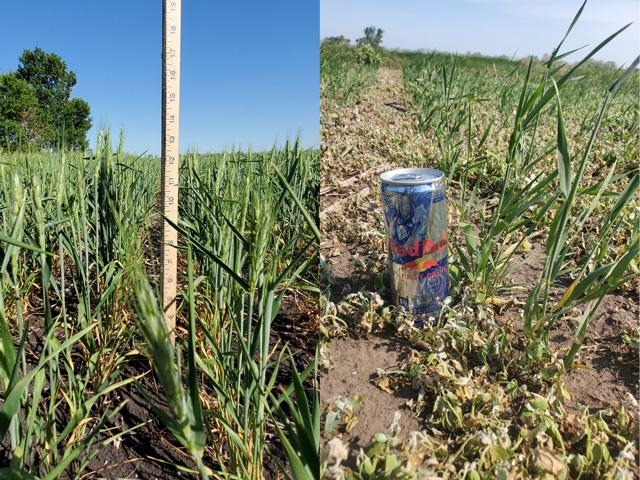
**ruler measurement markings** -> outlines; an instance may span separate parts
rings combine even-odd
[[[181,4],[180,0],[163,1],[163,50],[162,127],[162,181],[163,213],[166,218],[177,224],[178,218],[178,204],[179,136],[179,98],[180,76],[180,44]],[[177,231],[165,220],[163,226],[161,257],[162,269],[161,275],[162,295],[162,306],[165,316],[165,321],[170,334],[171,342],[175,342],[175,329],[177,269]]]

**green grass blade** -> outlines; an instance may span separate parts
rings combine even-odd
[[[285,189],[287,190],[298,207],[301,213],[307,222],[313,233],[317,241],[320,242],[321,240],[321,236],[318,228],[315,221],[311,217],[308,212],[299,199],[291,187],[288,181],[278,169],[274,163],[271,164]]]
[[[192,234],[174,223],[168,218],[164,217],[166,221],[182,235],[190,241],[196,249],[198,251],[212,260],[216,263],[228,273],[245,291],[249,291],[250,288],[248,283],[241,277],[219,257],[212,252],[204,245],[197,241]]]
[[[620,193],[619,197],[615,204],[612,208],[607,218],[606,224],[608,225],[612,223],[618,216],[622,210],[635,195],[640,187],[640,174],[636,173],[630,181],[622,193]]]
[[[64,470],[74,459],[87,450],[93,440],[108,420],[112,419],[122,408],[127,403],[127,399],[120,404],[108,415],[104,415],[96,425],[92,429],[89,434],[83,437],[78,446],[66,454],[42,480],[54,480],[58,479]]]
[[[607,280],[611,288],[618,285],[621,279],[631,263],[635,259],[638,254],[640,250],[638,246],[639,241],[636,237],[636,240],[627,252],[617,263],[613,269]]]
[[[560,186],[565,198],[568,198],[571,190],[572,181],[571,174],[571,158],[569,154],[567,141],[562,110],[560,99],[558,91],[557,104],[557,151],[556,151],[558,166],[559,180]]]
[[[632,24],[627,24],[602,42],[586,56],[574,66],[564,75],[557,81],[557,86],[558,90],[562,90],[577,69],[585,63],[609,43],[617,36],[630,26]],[[540,112],[549,102],[556,93],[552,90],[548,90],[531,110],[523,122],[523,127],[525,127],[532,121],[533,121]]]
[[[551,65],[557,57],[557,55],[562,45],[565,41],[581,15],[588,0],[585,0],[576,14],[573,19],[563,38],[556,48],[554,49],[550,59],[548,63]]]
[[[622,75],[617,80],[609,89],[610,94],[611,93],[615,92],[624,81],[626,81],[629,76],[635,71],[638,66],[640,62],[640,56],[637,57]]]
[[[202,407],[199,395],[199,389],[196,366],[196,333],[195,329],[196,321],[193,270],[194,270],[191,245],[189,242],[188,249],[188,282],[189,286],[188,290],[189,316],[188,327],[189,325],[188,340],[187,384],[190,407],[189,412],[191,427],[194,432],[195,446],[197,458],[200,458],[205,446],[204,428],[202,414]]]
[[[564,366],[566,370],[572,367],[573,361],[581,346],[584,340],[589,322],[592,316],[595,311],[591,312],[592,304],[589,304],[585,310],[581,321],[576,330],[575,340],[570,349],[563,359]]]
[[[37,366],[16,383],[16,385],[6,394],[4,402],[0,411],[0,438],[3,438],[7,431],[12,420],[20,407],[22,394],[39,371],[55,357],[86,335],[90,331],[94,328],[94,325],[90,325],[71,337],[54,349],[47,355],[42,357]]]
[[[10,245],[21,248],[26,249],[38,253],[52,256],[54,254],[33,245],[22,242],[15,239],[10,236],[6,235],[7,234],[0,233],[0,240]]]
[[[296,480],[319,480],[319,469],[318,471],[318,475],[312,475],[305,467],[295,449],[293,448],[286,435],[277,422],[274,422],[275,427],[279,438],[284,448],[286,457],[287,457],[290,466]]]

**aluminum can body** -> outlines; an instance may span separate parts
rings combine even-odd
[[[437,320],[445,298],[449,295],[449,278],[448,261],[446,187],[443,171],[421,168],[395,170],[381,174],[381,197],[385,220],[387,249],[393,302],[415,316],[415,325],[421,327]]]

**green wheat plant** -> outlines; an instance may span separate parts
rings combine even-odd
[[[568,212],[571,206],[565,206],[568,157],[547,173],[544,167],[550,154],[558,149],[558,141],[554,141],[546,135],[547,117],[555,106],[560,122],[562,118],[561,105],[554,105],[555,94],[569,88],[581,66],[627,27],[620,30],[605,40],[569,69],[555,64],[571,52],[559,54],[560,49],[581,14],[581,8],[566,34],[541,72],[534,79],[533,60],[528,65],[512,120],[513,126],[509,138],[501,177],[497,203],[493,204],[479,198],[477,180],[472,190],[469,203],[462,199],[460,209],[464,219],[470,219],[475,210],[478,220],[479,233],[474,232],[472,222],[464,220],[458,223],[464,241],[462,245],[454,244],[452,278],[454,285],[471,284],[476,292],[475,298],[478,303],[493,302],[497,293],[516,287],[506,281],[510,272],[520,265],[512,262],[515,254],[531,236],[536,235],[547,221],[550,212],[563,208]],[[450,109],[463,98],[469,102],[486,92],[486,86],[474,84],[456,75],[456,58],[448,70],[445,64],[429,67],[433,59],[429,56],[427,63],[405,68],[405,84],[417,99],[426,98],[427,106],[417,103],[426,118],[419,124],[433,129],[436,137],[450,139],[453,132],[467,133],[466,141],[457,140],[444,150],[440,145],[438,153],[452,180],[458,165],[463,168],[459,178],[465,192],[472,181],[470,177],[473,171],[487,166],[486,157],[482,152],[495,122],[490,122],[484,130],[472,133],[472,114],[468,107]],[[437,77],[442,79],[442,88],[427,95]],[[550,239],[555,239],[557,222],[551,225]],[[553,188],[559,181],[560,189]]]
[[[636,232],[614,260],[608,263],[604,262],[607,250],[617,232],[622,226],[621,218],[624,210],[633,200],[640,185],[640,177],[637,172],[631,177],[623,191],[614,195],[616,202],[606,214],[597,236],[575,279],[555,306],[550,305],[549,289],[553,282],[563,271],[563,264],[571,245],[569,222],[576,226],[578,231],[590,218],[603,194],[610,186],[616,164],[614,163],[603,181],[588,190],[582,190],[581,195],[589,194],[593,197],[588,208],[579,212],[576,218],[570,219],[570,213],[577,197],[582,175],[585,168],[603,116],[611,97],[637,66],[640,59],[636,59],[623,75],[611,85],[591,134],[589,142],[574,175],[571,166],[571,161],[560,102],[558,106],[558,136],[557,151],[560,186],[565,201],[558,210],[551,225],[546,249],[547,257],[540,281],[534,286],[527,300],[525,319],[525,333],[533,339],[543,334],[542,338],[547,339],[555,319],[573,305],[595,301],[595,305],[589,304],[577,329],[575,341],[564,359],[565,368],[569,368],[584,338],[590,321],[595,314],[605,295],[617,289],[632,277],[624,276],[639,251],[640,238]]]
[[[363,91],[371,85],[377,76],[378,64],[368,64],[356,62],[357,49],[342,46],[328,45],[322,45],[320,53],[320,65],[321,79],[320,83],[321,97],[328,105],[328,111],[332,112],[337,109],[350,107],[357,102]],[[321,121],[328,121],[331,119],[324,119]]]
[[[95,158],[84,158],[81,153],[60,153],[55,155],[39,152],[3,155],[0,176],[5,187],[0,210],[0,239],[3,243],[1,259],[0,330],[2,337],[2,395],[4,399],[1,430],[2,437],[8,434],[12,457],[10,474],[52,479],[65,475],[79,478],[100,449],[119,438],[124,432],[111,434],[109,439],[97,440],[113,417],[125,404],[111,402],[113,392],[133,381],[121,378],[121,371],[131,353],[130,334],[122,305],[127,301],[128,266],[137,255],[134,251],[137,230],[141,225],[145,199],[150,197],[146,183],[141,181],[142,171],[128,177],[103,175],[102,185],[107,188],[139,192],[135,199],[121,199],[121,204],[136,202],[128,210],[142,212],[135,218],[126,218],[126,214],[110,205],[108,195],[102,196],[107,208],[125,220],[131,231],[116,244],[96,250],[96,241],[104,231],[95,220],[99,217],[93,198],[95,165],[115,164],[115,157],[127,172],[130,160],[121,150],[114,152],[107,146],[109,136],[101,133],[99,153]],[[37,296],[42,308],[33,312],[28,307]],[[41,352],[32,352],[29,344],[42,344]],[[35,354],[41,357],[36,365],[28,358]],[[117,312],[119,321],[116,328],[114,320]]]
[[[267,392],[270,400],[268,404],[269,414],[277,433],[294,476],[292,477],[284,466],[280,466],[282,472],[287,478],[294,478],[298,480],[320,480],[319,450],[320,438],[320,420],[319,393],[317,389],[313,390],[311,400],[307,396],[304,389],[303,382],[310,374],[317,372],[318,352],[313,363],[303,372],[298,372],[293,355],[289,352],[289,361],[292,366],[293,382],[289,388],[283,388],[280,395],[277,399],[271,391]]]
[[[128,360],[142,351],[148,355],[169,408],[167,412],[150,403],[151,408],[194,461],[195,469],[176,465],[203,478],[214,475],[240,479],[262,478],[269,433],[285,448],[289,466],[280,465],[286,475],[304,472],[312,478],[317,468],[318,428],[317,389],[309,399],[302,382],[312,383],[317,364],[296,370],[297,353],[272,343],[271,325],[287,292],[293,287],[313,293],[318,289],[306,277],[317,260],[318,151],[301,149],[299,140],[272,151],[190,156],[184,164],[180,225],[176,225],[185,244],[180,251],[186,270],[181,288],[180,318],[187,328],[174,347],[167,337],[163,315],[155,295],[153,262],[143,260],[143,248],[154,233],[152,211],[157,201],[160,172],[158,160],[125,154],[123,131],[115,147],[108,131],[99,133],[96,152],[86,156],[78,152],[1,154],[0,181],[4,187],[0,193],[0,390],[3,400],[0,412],[0,435],[9,446],[8,464],[0,469],[0,475],[18,478],[83,478],[98,452],[129,433],[111,424],[126,402],[112,400],[121,388],[140,379],[145,373],[123,376]],[[281,390],[276,381],[282,361],[293,364],[294,383]],[[41,343],[40,351],[32,352],[34,339]],[[204,465],[208,458],[219,468]],[[143,394],[150,398],[140,383],[136,383]],[[28,308],[35,302],[39,309]]]
[[[169,407],[170,416],[152,403],[154,410],[174,436],[185,448],[196,464],[201,478],[208,478],[203,462],[204,438],[204,430],[201,405],[195,368],[195,327],[192,308],[189,312],[189,326],[187,377],[187,389],[183,388],[181,350],[172,345],[164,319],[164,315],[149,283],[142,271],[138,271],[134,284],[137,301],[136,307],[138,315],[137,322],[146,342],[149,357],[152,361],[155,374],[158,378]],[[189,299],[193,301],[193,281],[190,277],[189,290]]]
[[[45,218],[52,213],[46,210],[42,183],[38,177],[34,177],[29,188],[23,188],[14,175],[13,192],[15,203],[13,208],[10,235],[3,234],[1,238],[7,247],[3,252],[2,278],[4,284],[11,286],[9,297],[0,292],[0,332],[2,336],[2,383],[4,400],[1,413],[0,438],[9,433],[11,450],[14,454],[10,470],[13,475],[36,474],[48,479],[58,478],[65,469],[80,474],[89,458],[101,447],[93,442],[106,423],[123,405],[104,409],[101,401],[111,392],[130,381],[108,381],[97,387],[89,384],[94,378],[91,366],[84,377],[78,370],[71,357],[72,347],[85,339],[96,324],[92,323],[77,331],[67,325],[65,309],[58,315],[53,315],[50,294],[59,295],[59,285],[52,275],[52,269],[56,267],[50,244],[59,240],[61,222],[45,223]],[[43,298],[43,333],[41,357],[36,366],[27,361],[26,346],[30,340],[30,320],[22,317],[24,297],[32,293],[21,281],[26,262],[29,269],[32,265],[27,252],[34,252],[38,275],[27,276],[28,288],[37,283]],[[60,412],[68,408],[72,415],[62,429],[58,425]],[[14,345],[9,325],[13,323],[18,327],[18,345]],[[36,225],[30,225],[25,212],[35,210],[30,218]],[[86,420],[97,415],[98,422],[90,426]],[[15,324],[10,312],[16,312]]]
[[[269,373],[272,362],[269,340],[272,322],[289,285],[302,275],[316,259],[309,250],[318,242],[319,234],[312,215],[307,211],[316,205],[315,189],[310,164],[315,161],[313,151],[302,151],[297,143],[280,151],[273,150],[264,154],[249,154],[245,159],[217,157],[218,167],[204,170],[217,172],[217,178],[204,179],[192,165],[188,167],[188,189],[182,197],[183,212],[181,233],[192,242],[202,273],[212,285],[211,296],[217,303],[208,309],[216,314],[209,321],[212,326],[203,325],[207,349],[215,353],[207,359],[214,362],[202,366],[216,392],[219,404],[225,407],[214,420],[221,423],[228,436],[231,460],[231,473],[242,478],[259,478],[261,474],[265,431],[269,410],[268,392],[274,387],[278,365]],[[207,230],[199,234],[195,227]]]
[[[300,280],[316,261],[315,249],[319,241],[317,225],[317,152],[301,150],[299,140],[279,150],[202,156],[190,153],[185,159],[181,173],[180,222],[174,225],[186,246],[178,248],[187,255],[187,286],[181,293],[184,302],[179,310],[186,319],[189,338],[183,346],[179,337],[174,351],[166,336],[161,315],[152,296],[142,274],[137,288],[139,324],[171,411],[171,416],[158,412],[159,416],[195,460],[201,478],[212,474],[241,479],[262,479],[268,430],[278,434],[293,471],[314,472],[318,437],[307,438],[310,432],[303,425],[318,426],[318,409],[309,408],[300,383],[315,367],[308,368],[300,375],[294,366],[294,384],[279,395],[275,393],[277,376],[285,349],[276,357],[271,342],[271,326],[286,292],[293,285],[313,290],[313,286]],[[186,390],[180,378],[180,350],[186,347],[188,353]],[[218,470],[209,472],[202,464],[204,445],[218,463]],[[205,409],[199,397],[196,370],[203,376],[201,391],[212,398]]]

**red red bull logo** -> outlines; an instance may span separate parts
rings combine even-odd
[[[434,258],[434,253],[439,252],[447,246],[447,234],[444,232],[440,241],[436,242],[430,239],[422,241],[415,240],[411,246],[403,246],[397,245],[393,239],[389,239],[389,247],[390,251],[397,256],[396,260],[406,260],[406,256],[416,258],[402,265],[402,273],[398,274],[399,278],[407,280],[416,280],[435,277],[446,272],[446,266],[441,265]]]
[[[417,240],[414,241],[414,244],[408,247],[397,245],[393,238],[389,238],[389,248],[392,253],[398,256],[403,256],[407,255],[411,257],[424,257],[440,251],[447,246],[447,234],[445,231],[442,235],[442,240],[435,242],[431,239],[425,240],[421,242]],[[428,259],[424,259],[424,261],[432,261]]]
[[[423,272],[433,267],[438,267],[438,262],[423,257],[416,260],[403,265],[402,268],[404,270],[410,270],[418,272]]]

